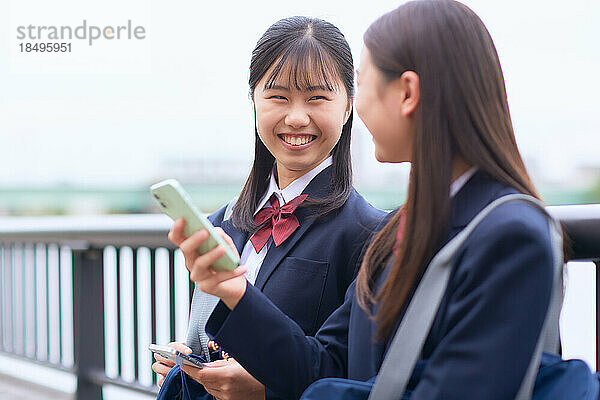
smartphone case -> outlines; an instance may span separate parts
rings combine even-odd
[[[188,237],[198,230],[205,229],[209,232],[209,237],[198,249],[198,254],[203,254],[209,251],[218,245],[222,245],[225,249],[225,254],[211,266],[216,270],[232,271],[239,265],[239,257],[215,231],[212,224],[194,205],[190,197],[176,179],[169,179],[151,186],[150,190],[164,212],[175,221],[182,217],[185,219],[184,233]]]

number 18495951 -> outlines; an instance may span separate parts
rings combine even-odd
[[[67,52],[71,53],[71,43],[39,43],[19,43],[19,47],[21,52],[63,52],[61,53]]]

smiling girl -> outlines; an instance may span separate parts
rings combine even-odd
[[[252,54],[249,83],[255,114],[255,156],[251,172],[238,198],[209,217],[213,225],[220,226],[231,246],[241,254],[241,263],[245,266],[235,271],[260,291],[307,335],[314,335],[330,314],[343,303],[345,292],[356,276],[361,249],[385,213],[372,207],[353,189],[350,149],[354,87],[354,70],[350,49],[342,33],[332,24],[319,19],[293,17],[278,21],[268,29],[258,42]],[[159,399],[177,398],[183,390],[185,398],[203,398],[204,388],[218,399],[261,399],[274,397],[233,359],[213,361],[207,368],[185,370],[198,384],[181,375],[178,367],[157,355],[153,370],[167,378],[159,394]],[[210,299],[197,288],[194,295],[187,343],[191,349],[178,342],[171,345],[181,351],[198,353],[207,346],[202,319],[194,317],[215,305],[218,298]],[[180,247],[189,269],[199,256],[195,250],[208,233],[201,231],[187,238],[180,234],[185,222],[178,219],[169,238]],[[253,347],[259,343],[242,340],[244,346]],[[223,248],[209,254],[219,258]],[[189,279],[196,280],[193,272]]]

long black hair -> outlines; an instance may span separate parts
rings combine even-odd
[[[478,16],[466,6],[453,0],[421,0],[407,3],[384,15],[371,24],[364,36],[364,42],[370,53],[373,63],[388,80],[396,79],[406,71],[415,71],[420,77],[420,101],[416,114],[408,197],[403,207],[406,213],[404,233],[388,275],[378,292],[374,292],[373,283],[386,264],[396,241],[401,213],[397,213],[375,238],[367,250],[357,280],[357,299],[361,307],[371,314],[373,304],[378,303],[376,318],[378,325],[376,337],[380,339],[389,337],[411,290],[441,245],[450,216],[450,190],[453,160],[458,156],[496,180],[521,192],[539,198],[518,150],[511,121],[502,71],[494,44],[485,26]]]
[[[336,87],[335,80],[342,80],[350,102],[354,95],[354,71],[352,55],[348,44],[344,36],[336,26],[320,19],[296,16],[280,20],[270,26],[259,40],[252,54],[249,82],[249,94],[252,99],[256,86],[272,66],[273,68],[266,81],[266,88],[272,86],[279,75],[287,71],[289,75],[289,82],[300,90],[319,84],[331,89]],[[252,169],[233,209],[232,220],[235,227],[247,232],[255,231],[254,213],[269,184],[270,177],[275,165],[275,159],[260,139],[255,122],[255,154]],[[319,218],[341,207],[346,201],[352,191],[352,170],[350,150],[351,132],[353,112],[344,125],[338,142],[332,151],[333,164],[330,194],[326,198],[308,199],[300,206],[314,208],[313,218]]]

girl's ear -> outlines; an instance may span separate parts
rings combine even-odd
[[[398,110],[403,118],[411,118],[419,105],[420,97],[420,89],[419,76],[413,71],[406,71],[399,77],[394,79],[384,86],[384,96],[390,100],[389,107],[394,110]]]
[[[405,71],[399,79],[403,94],[401,101],[401,110],[405,116],[412,116],[419,104],[420,100],[420,82],[419,77],[415,71]]]
[[[255,125],[256,132],[258,132],[258,120],[256,116],[256,107],[254,102],[252,99],[252,104],[253,114]]]
[[[343,124],[344,126],[347,122],[352,111],[353,103],[353,102],[351,99],[348,103],[344,116]]]

